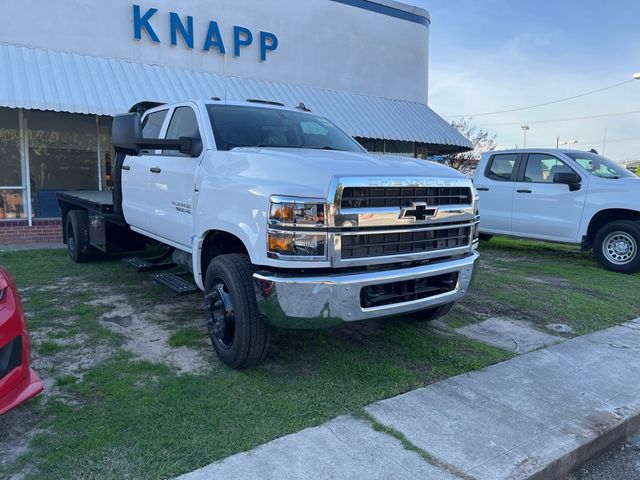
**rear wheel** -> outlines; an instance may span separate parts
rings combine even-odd
[[[216,257],[210,262],[205,279],[205,306],[207,313],[207,324],[212,344],[221,361],[230,367],[238,369],[258,364],[265,358],[268,349],[270,336],[270,328],[258,312],[252,276],[254,269],[247,256],[240,254],[229,254]]]
[[[68,213],[66,224],[67,248],[70,258],[76,263],[83,263],[91,260],[92,254],[92,248],[89,239],[89,222],[87,212],[83,210],[73,210]]]
[[[420,311],[412,313],[412,317],[416,320],[423,322],[432,321],[437,319],[445,315],[450,312],[456,302],[454,302],[447,304],[425,310]]]
[[[611,222],[603,226],[596,234],[594,238],[594,254],[599,263],[605,268],[609,270],[624,273],[632,273],[640,271],[640,223],[628,220],[620,220]]]

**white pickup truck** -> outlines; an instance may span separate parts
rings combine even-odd
[[[471,181],[453,170],[428,161],[371,155],[327,119],[309,113],[303,105],[295,110],[260,100],[226,104],[216,99],[167,105],[141,104],[113,121],[113,141],[117,152],[115,192],[66,192],[58,195],[65,226],[64,236],[71,259],[80,263],[96,256],[143,249],[148,242],[168,247],[157,259],[127,258],[125,262],[141,271],[150,271],[154,280],[182,293],[204,290],[210,340],[222,361],[235,369],[260,362],[267,352],[270,327],[321,328],[356,321],[413,313],[419,320],[430,320],[446,313],[469,289],[477,258],[478,224],[477,197]]]
[[[521,149],[484,153],[478,165],[474,180],[480,199],[482,212],[481,237],[487,239],[494,235],[505,235],[581,245],[584,251],[593,248],[596,259],[607,269],[631,274],[640,270],[640,178],[616,163],[592,152],[555,149]]]

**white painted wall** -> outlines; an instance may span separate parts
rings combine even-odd
[[[58,51],[73,52],[245,77],[264,79],[300,85],[314,86],[427,103],[428,69],[428,28],[423,25],[327,0],[3,0],[1,9],[3,19],[0,37],[2,43],[40,47]],[[172,46],[170,40],[169,11],[176,11],[184,20],[187,15],[194,16],[195,48],[189,51],[178,37],[178,46]],[[150,22],[162,41],[155,45],[144,33],[141,41],[134,40],[133,25],[133,3],[139,4],[143,13],[153,6],[159,10]],[[218,22],[227,51],[226,56],[221,56],[214,50],[207,53],[201,52],[210,19]],[[242,50],[241,57],[233,57],[232,30],[234,25],[247,27],[254,32],[254,44]],[[280,47],[268,55],[267,63],[260,62],[259,31],[276,33]]]

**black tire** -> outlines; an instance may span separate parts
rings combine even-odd
[[[92,248],[89,239],[89,222],[87,212],[83,210],[73,210],[68,213],[66,224],[67,248],[69,255],[73,262],[78,263],[82,263],[90,261],[92,257]]]
[[[266,321],[260,315],[258,311],[252,275],[255,270],[247,255],[239,254],[219,255],[211,261],[206,271],[205,284],[205,307],[207,311],[207,324],[211,341],[214,349],[223,363],[232,368],[239,369],[259,364],[264,358],[268,350],[270,335],[270,329]]]
[[[619,220],[608,223],[599,229],[594,238],[594,254],[597,260],[605,269],[622,273],[634,273],[640,271],[640,223],[628,220]]]
[[[414,319],[422,322],[426,322],[435,320],[449,313],[455,304],[455,302],[451,303],[416,312],[411,315]]]
[[[479,239],[483,241],[488,241],[492,239],[494,235],[481,233],[479,235]]]

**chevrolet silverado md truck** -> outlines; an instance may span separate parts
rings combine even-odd
[[[553,149],[526,149],[484,153],[477,168],[474,183],[481,199],[482,213],[481,234],[486,238],[498,234],[581,245],[584,250],[593,249],[596,258],[603,267],[613,271],[632,273],[640,270],[640,178],[620,165],[593,152]]]
[[[270,327],[321,328],[351,322],[408,314],[427,321],[446,313],[469,289],[478,255],[476,251],[479,219],[473,182],[451,169],[427,161],[371,155],[327,119],[312,114],[302,105],[294,109],[263,101],[224,103],[216,99],[167,105],[145,103],[134,106],[131,113],[115,117],[112,137],[117,153],[114,191],[64,192],[58,196],[65,226],[64,237],[71,258],[78,263],[100,256],[144,249],[148,243],[167,247],[165,253],[155,258],[128,257],[125,262],[141,271],[150,271],[153,279],[179,293],[204,290],[207,324],[213,346],[223,363],[238,368],[259,363],[267,352]]]

